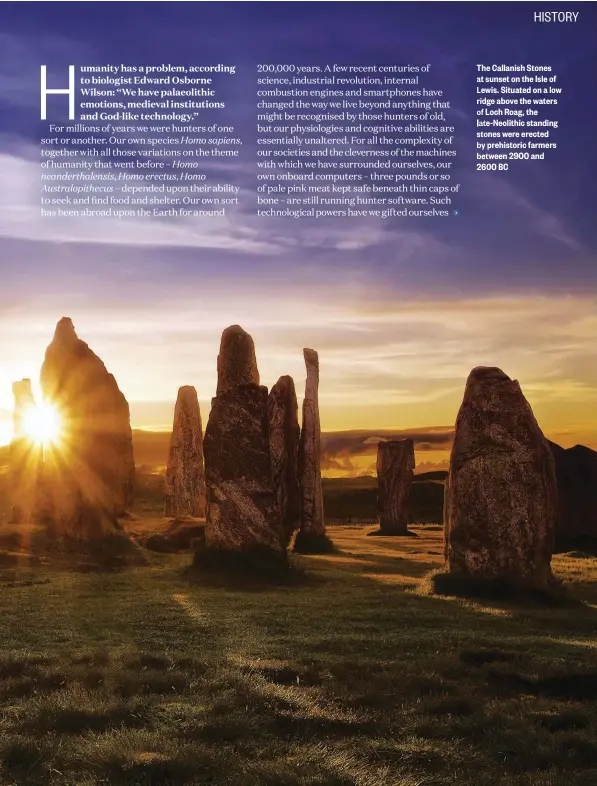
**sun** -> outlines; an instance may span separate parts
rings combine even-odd
[[[26,435],[36,444],[40,446],[49,446],[59,442],[61,435],[61,420],[60,415],[56,407],[46,402],[42,402],[29,407],[24,415],[23,424],[23,428]]]

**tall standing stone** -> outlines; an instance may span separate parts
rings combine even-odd
[[[294,382],[290,376],[282,376],[271,390],[268,399],[269,434],[274,489],[287,544],[300,524],[301,501],[297,467],[300,432],[298,420],[298,408]]]
[[[10,445],[9,460],[9,480],[12,497],[12,519],[14,523],[28,522],[32,519],[36,506],[37,500],[42,448],[26,433],[26,420],[35,403],[30,380],[24,379],[18,382],[13,383],[12,390],[14,399],[13,422],[13,438]]]
[[[303,352],[307,370],[305,393],[302,412],[302,424],[299,448],[299,480],[301,491],[301,523],[295,546],[296,550],[317,550],[316,543],[329,542],[325,530],[321,473],[321,433],[318,398],[319,378],[319,364],[318,355],[315,350],[306,348]]]
[[[557,490],[553,455],[517,382],[497,368],[479,367],[472,370],[468,378],[463,401],[458,414],[447,482],[444,515],[447,567],[450,572],[481,579],[497,579],[513,585],[544,589],[552,583],[551,560],[557,511]]]
[[[116,519],[132,502],[134,475],[134,462],[129,407],[114,378],[97,355],[77,335],[70,319],[64,318],[58,322],[52,343],[47,348],[41,372],[41,385],[45,399],[58,409],[62,422],[62,438],[57,444],[47,449],[44,456],[44,485],[50,497],[50,514],[57,529],[86,538],[100,537],[113,529]]]
[[[377,463],[378,493],[378,510],[381,535],[403,535],[408,534],[407,502],[413,478],[415,465],[414,444],[413,439],[407,438],[402,440],[382,441],[378,442]]]
[[[166,503],[166,516],[178,516],[205,517],[206,498],[202,424],[198,399],[196,389],[191,386],[184,386],[179,389],[174,414],[173,430],[171,436],[165,481]]]
[[[268,398],[267,388],[260,385],[253,340],[241,327],[234,325],[223,332],[218,360],[218,383],[204,438],[207,496],[206,544],[209,549],[231,552],[269,552],[276,555],[285,555],[285,539],[273,487],[267,402]]]

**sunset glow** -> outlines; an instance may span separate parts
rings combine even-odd
[[[147,307],[120,306],[85,308],[69,303],[68,313],[113,374],[130,405],[132,427],[157,432],[171,429],[173,404],[179,385],[196,384],[205,423],[216,387],[216,365],[221,330],[228,324],[239,323],[254,336],[262,383],[270,388],[283,373],[294,377],[300,407],[304,388],[303,345],[319,349],[321,366],[320,401],[322,431],[329,432],[429,429],[453,427],[468,373],[476,365],[497,365],[519,381],[545,435],[565,448],[580,443],[595,449],[596,425],[594,406],[597,384],[594,371],[595,299],[592,295],[417,299],[388,304],[377,287],[361,287],[359,299],[350,291],[337,292],[333,303],[322,294],[310,297],[298,288],[291,298],[279,290],[245,304],[233,296],[215,292],[203,302],[200,315],[190,300],[179,295]],[[53,325],[63,312],[46,305],[26,332],[21,331],[27,312],[10,311],[0,317],[2,332],[15,338],[0,347],[0,447],[12,440],[12,380],[38,377]],[[375,461],[374,450],[366,451],[344,444],[325,474],[369,472]],[[417,467],[424,471],[446,467],[450,445],[431,443],[417,447]],[[30,434],[36,439],[55,439],[59,418],[51,409],[31,415]],[[41,401],[41,390],[34,384],[35,399]],[[305,325],[304,312],[309,308],[309,320]]]
[[[24,429],[27,436],[36,444],[40,446],[47,446],[55,444],[60,441],[61,433],[61,419],[58,411],[53,405],[42,401],[41,403],[31,406],[27,411],[24,418]]]

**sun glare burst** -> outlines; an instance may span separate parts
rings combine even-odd
[[[48,446],[59,442],[61,434],[61,419],[58,410],[52,405],[46,402],[42,402],[30,407],[25,414],[23,424],[25,433],[32,441],[41,446]]]

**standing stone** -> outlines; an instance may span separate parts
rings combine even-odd
[[[302,425],[299,448],[299,480],[301,491],[301,523],[295,548],[312,550],[311,544],[327,541],[324,518],[321,472],[321,434],[318,399],[319,375],[319,367],[318,354],[314,349],[303,349],[307,373],[305,393],[302,412]]]
[[[210,549],[231,552],[270,552],[277,555],[285,555],[285,539],[273,487],[267,403],[269,398],[267,388],[259,385],[259,377],[252,338],[238,325],[226,329],[222,335],[218,365],[217,395],[212,399],[212,406],[204,438],[207,496],[206,546]]]
[[[268,402],[269,434],[274,488],[287,544],[300,524],[301,501],[297,470],[298,450],[300,434],[298,419],[298,408],[294,382],[290,376],[282,376],[270,391]]]
[[[28,410],[35,406],[35,399],[33,393],[30,379],[25,379],[13,383],[12,390],[14,399],[13,422],[13,435],[16,440],[26,436],[25,422],[27,417]]]
[[[479,367],[472,370],[468,378],[463,401],[458,414],[447,482],[444,515],[447,567],[450,572],[481,579],[498,579],[512,585],[544,589],[553,581],[550,567],[557,510],[557,492],[553,455],[517,382],[497,368]]]
[[[403,535],[408,534],[407,502],[413,478],[415,465],[414,444],[413,439],[407,438],[402,440],[386,441],[378,442],[377,463],[378,493],[378,508],[380,528],[380,534],[387,535]]]
[[[221,339],[220,350],[217,361],[217,368],[218,378],[216,395],[235,389],[242,385],[260,385],[260,378],[256,360],[255,348],[252,337],[239,326],[233,325],[224,330]]]
[[[201,518],[205,516],[206,498],[202,424],[198,399],[196,389],[190,385],[179,388],[175,409],[173,429],[171,437],[165,481],[166,503],[166,515],[175,517],[188,516]]]
[[[79,339],[70,319],[64,318],[58,322],[53,340],[47,349],[41,372],[41,386],[45,399],[56,407],[61,416],[63,433],[59,443],[49,448],[44,455],[44,485],[50,496],[50,515],[58,531],[89,538],[100,537],[112,531],[117,517],[131,505],[134,479],[134,462],[129,407],[114,378],[85,342]]]
[[[24,379],[18,382],[13,383],[12,388],[14,399],[13,422],[13,438],[10,445],[9,460],[9,480],[13,504],[12,521],[16,523],[30,522],[36,508],[42,449],[26,432],[26,420],[28,413],[35,405],[30,379]]]

